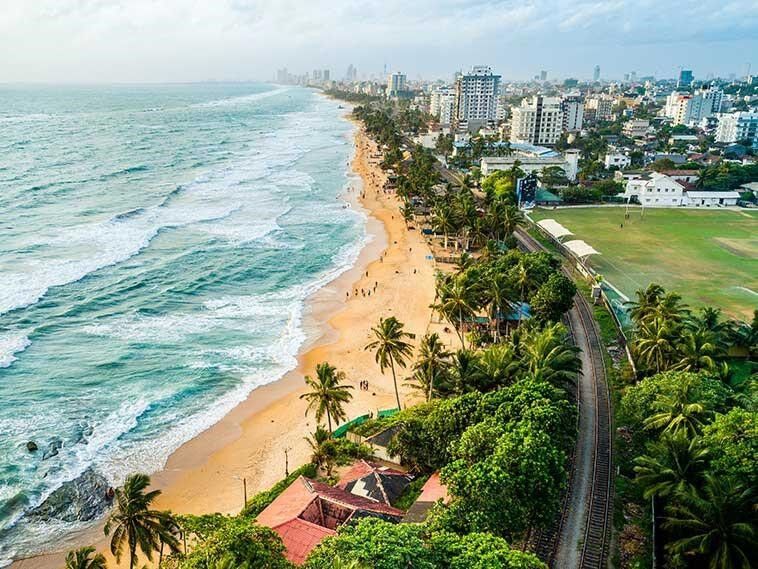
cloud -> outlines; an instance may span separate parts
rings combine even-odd
[[[0,26],[0,78],[13,81],[36,80],[63,81],[165,81],[270,77],[276,68],[287,65],[293,70],[332,67],[339,73],[351,62],[363,71],[379,72],[385,63],[413,74],[448,75],[455,69],[474,63],[488,63],[516,77],[532,75],[535,69],[549,69],[554,76],[588,71],[598,62],[607,72],[669,70],[686,64],[701,72],[726,72],[747,53],[758,53],[758,4],[755,0],[682,2],[678,1],[628,0],[436,0],[332,0],[319,2],[290,0],[3,0]]]

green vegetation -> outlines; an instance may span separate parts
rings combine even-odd
[[[149,509],[153,502],[161,493],[159,490],[145,492],[150,483],[149,477],[143,474],[134,474],[127,477],[124,486],[115,490],[115,506],[108,518],[104,527],[105,536],[110,536],[110,550],[119,562],[126,547],[129,555],[129,568],[133,569],[138,560],[137,550],[140,550],[147,560],[151,561],[155,551],[163,552],[164,544],[170,551],[177,551],[179,546],[177,535],[180,529],[171,513]]]
[[[335,558],[352,560],[364,566],[376,569],[395,569],[407,567],[417,569],[543,569],[544,565],[533,555],[511,549],[504,539],[485,533],[471,533],[463,536],[445,531],[430,532],[424,524],[393,524],[377,519],[367,518],[354,525],[349,524],[340,528],[337,536],[327,538],[314,550],[305,565],[306,569],[332,569]]]
[[[638,289],[655,282],[669,289],[680,291],[686,301],[696,306],[720,307],[728,316],[745,318],[750,315],[758,300],[758,213],[750,211],[699,211],[676,209],[646,209],[643,217],[638,209],[632,210],[630,219],[624,219],[624,208],[568,208],[553,210],[536,210],[532,216],[535,221],[547,218],[555,219],[574,233],[576,238],[585,240],[602,254],[590,258],[589,262],[603,277],[629,297]]]
[[[87,546],[88,547],[82,547],[74,551],[69,552],[66,557],[66,562],[65,569],[106,569],[106,563],[103,554],[95,554],[95,548]]]
[[[350,391],[353,387],[343,383],[345,379],[344,372],[339,371],[333,366],[325,362],[317,365],[315,379],[306,376],[305,381],[310,390],[299,397],[308,401],[308,406],[305,413],[315,409],[316,420],[320,422],[326,414],[329,433],[332,433],[332,418],[337,422],[345,420],[346,416],[343,405],[352,398]]]

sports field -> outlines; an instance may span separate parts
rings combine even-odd
[[[576,207],[553,209],[537,209],[530,215],[534,221],[553,218],[575,234],[562,240],[582,239],[602,254],[590,257],[590,264],[608,281],[632,299],[636,290],[653,282],[680,293],[689,305],[718,307],[731,317],[749,318],[758,306],[758,211],[659,209],[646,208],[643,216],[639,208],[630,209],[630,219],[624,219],[625,207]]]

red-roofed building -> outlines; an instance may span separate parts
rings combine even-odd
[[[420,523],[426,520],[429,511],[436,502],[440,500],[444,503],[448,503],[450,498],[445,485],[441,481],[439,472],[434,472],[424,485],[420,495],[408,511],[403,519],[404,523]]]
[[[271,528],[279,534],[283,541],[286,549],[285,555],[291,562],[299,564],[303,563],[312,549],[326,536],[335,534],[337,528],[351,519],[372,516],[396,522],[402,518],[403,512],[386,504],[367,498],[355,495],[344,489],[331,486],[300,476],[257,516],[258,523]]]
[[[359,460],[341,477],[337,486],[355,495],[360,496],[390,505],[396,501],[414,478],[407,473],[375,462]]]

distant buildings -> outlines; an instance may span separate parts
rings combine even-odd
[[[623,134],[631,138],[641,138],[645,137],[648,131],[650,124],[648,120],[640,119],[632,119],[624,123],[622,130]]]
[[[628,167],[631,163],[630,157],[624,154],[618,153],[607,153],[604,158],[604,164],[606,168],[617,167],[615,168],[622,169]]]
[[[396,72],[389,75],[387,82],[387,98],[399,97],[406,92],[406,74]]]
[[[672,118],[675,125],[693,125],[698,123],[703,119],[721,111],[723,92],[717,88],[712,86],[692,93],[674,91],[667,97],[664,109],[665,116]]]
[[[454,88],[447,86],[440,86],[434,88],[431,93],[430,100],[430,114],[439,120],[439,123],[444,126],[448,126],[453,123],[455,110],[456,92]]]
[[[562,97],[560,105],[562,114],[562,130],[572,132],[581,130],[583,125],[584,109],[584,104],[580,94],[567,94]]]
[[[489,66],[475,66],[467,73],[459,76],[455,83],[455,101],[454,116],[456,125],[460,126],[465,125],[470,129],[480,127],[497,120],[498,97],[500,86],[500,75],[495,75]]]
[[[356,81],[357,79],[357,69],[352,65],[354,64],[349,64],[346,72],[346,76],[345,77],[347,82],[351,83]]]
[[[594,67],[593,76],[593,81],[597,82],[598,81],[600,80],[600,67],[601,66],[597,65]]]
[[[604,94],[589,96],[585,101],[584,110],[585,119],[591,122],[602,121],[610,121],[613,117],[613,108],[614,98]]]
[[[563,130],[563,114],[561,108],[561,99],[557,97],[545,97],[541,95],[536,95],[528,99],[524,99],[521,105],[512,109],[510,141],[540,145],[553,145],[558,142]]]
[[[679,75],[677,83],[677,87],[689,87],[692,83],[694,78],[693,74],[691,70],[681,69]]]
[[[716,135],[716,142],[728,143],[742,141],[749,141],[753,148],[758,148],[758,112],[737,112],[729,114],[724,114],[719,117]]]

